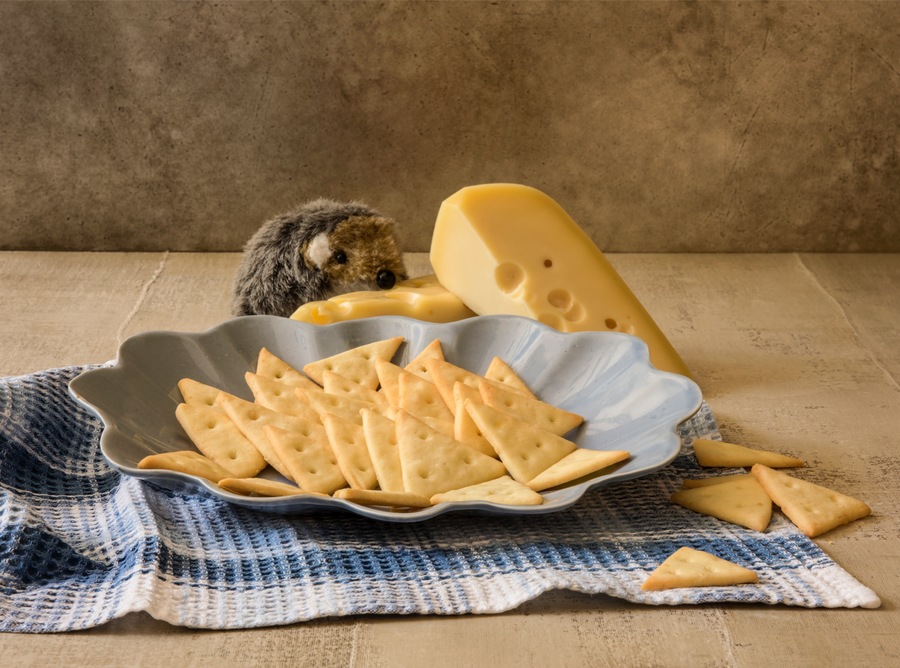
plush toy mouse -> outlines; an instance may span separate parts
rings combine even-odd
[[[237,316],[258,314],[288,316],[305,303],[359,290],[390,289],[399,280],[405,280],[408,276],[394,236],[394,223],[361,202],[340,202],[319,198],[268,221],[248,240],[234,284],[233,314]]]

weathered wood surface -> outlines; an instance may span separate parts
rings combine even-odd
[[[173,627],[138,613],[86,632],[41,636],[0,634],[0,655],[16,666],[212,665],[323,666],[757,666],[888,665],[900,663],[900,577],[897,568],[900,540],[900,255],[640,255],[611,255],[612,261],[691,366],[728,439],[801,455],[810,465],[804,476],[862,498],[875,509],[872,517],[824,535],[816,541],[841,565],[883,598],[879,610],[814,610],[742,605],[664,608],[631,605],[611,598],[555,591],[503,615],[452,617],[359,617],[245,631],[209,632]],[[56,366],[104,361],[114,357],[118,344],[133,333],[155,329],[199,331],[228,318],[231,278],[239,258],[233,254],[113,254],[0,252],[0,375],[13,375]],[[411,257],[413,273],[427,272],[427,257]]]

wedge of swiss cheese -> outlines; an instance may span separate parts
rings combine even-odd
[[[471,310],[480,315],[510,314],[533,318],[561,331],[616,331],[636,335],[648,344],[652,364],[657,368],[691,377],[687,366],[646,310],[596,245],[556,201],[540,191],[524,185],[499,183],[470,186],[460,190],[442,202],[435,225],[430,252],[430,261],[440,284],[463,301]]]

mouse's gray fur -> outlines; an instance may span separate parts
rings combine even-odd
[[[267,221],[247,242],[234,284],[233,314],[237,316],[259,314],[289,316],[302,304],[357,290],[370,290],[391,287],[395,281],[405,280],[408,276],[394,236],[394,223],[361,202],[340,202],[319,198]]]

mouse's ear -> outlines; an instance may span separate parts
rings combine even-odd
[[[327,232],[321,232],[310,240],[302,249],[307,265],[313,268],[319,269],[323,269],[331,257],[332,253],[329,236]]]

